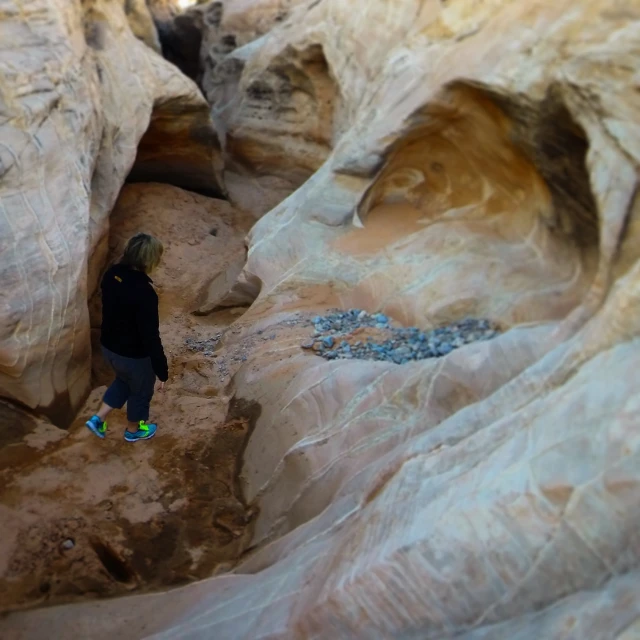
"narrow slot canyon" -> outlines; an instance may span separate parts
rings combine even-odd
[[[640,474],[640,402],[635,390],[640,357],[640,213],[637,74],[640,15],[628,2],[489,3],[362,0],[86,0],[75,2],[6,0],[1,8],[0,103],[0,212],[0,460],[0,638],[10,640],[292,639],[321,638],[629,640],[640,631]],[[160,333],[169,363],[169,380],[150,405],[159,432],[150,442],[125,442],[126,412],[112,411],[104,440],[84,427],[114,376],[100,353],[101,277],[139,230],[164,242],[162,264],[151,276],[159,298]]]
[[[3,444],[0,499],[6,531],[23,531],[22,542],[16,551],[12,535],[3,535],[1,555],[7,560],[7,577],[0,590],[0,610],[66,602],[161,589],[208,577],[220,567],[231,567],[248,546],[257,508],[244,502],[240,481],[243,451],[259,414],[259,406],[234,399],[231,378],[242,359],[228,354],[213,336],[223,336],[237,317],[236,309],[200,316],[193,315],[213,273],[224,273],[244,251],[244,236],[253,220],[223,200],[212,199],[164,183],[125,184],[109,220],[108,253],[102,270],[120,255],[127,239],[141,228],[165,241],[164,263],[154,280],[160,299],[160,319],[163,342],[171,363],[171,377],[165,393],[154,396],[152,416],[160,426],[157,449],[137,450],[121,439],[126,425],[126,413],[115,410],[109,418],[106,447],[98,447],[83,423],[95,411],[113,375],[101,359],[99,341],[101,305],[99,292],[90,301],[93,338],[92,393],[66,432],[43,424],[24,429],[29,438]],[[198,348],[207,344],[206,356]]]

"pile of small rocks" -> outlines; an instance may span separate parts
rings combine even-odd
[[[214,351],[222,337],[222,333],[219,333],[209,339],[199,340],[188,336],[185,340],[185,344],[188,349],[194,352],[201,352],[206,356],[214,355]]]
[[[319,355],[328,360],[343,359],[359,359],[385,361],[401,364],[424,359],[444,356],[455,349],[472,342],[494,338],[499,332],[498,328],[486,319],[467,318],[429,331],[423,331],[415,327],[408,328],[392,326],[388,317],[379,313],[371,315],[357,308],[346,311],[336,311],[325,316],[317,316],[313,320],[315,330],[312,338],[302,343],[303,349],[312,349]]]

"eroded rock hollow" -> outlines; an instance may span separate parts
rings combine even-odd
[[[19,605],[68,604],[11,613],[0,621],[0,636],[11,638],[498,638],[630,639],[640,633],[640,416],[636,391],[640,354],[639,62],[640,10],[635,2],[412,0],[237,0],[203,3],[174,16],[167,3],[150,3],[159,32],[159,48],[117,0],[31,3],[44,39],[35,43],[14,0],[6,0],[2,23],[11,45],[2,51],[2,89],[10,118],[0,122],[0,201],[4,231],[0,395],[12,404],[0,404],[3,545],[1,596],[7,610]],[[169,427],[142,454],[92,441],[79,419],[64,433],[34,413],[74,413],[89,387],[91,328],[100,309],[86,305],[106,260],[144,222],[169,240],[167,262],[160,276],[163,333],[173,357],[173,392],[161,402]],[[359,340],[343,327],[329,336],[313,335],[335,309],[386,322],[425,333],[469,318],[486,318],[496,329],[490,340],[461,342],[433,357],[408,360],[319,357],[312,344]],[[90,598],[147,589],[165,590],[97,602]],[[11,59],[32,46],[32,73]]]

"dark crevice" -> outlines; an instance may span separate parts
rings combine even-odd
[[[72,407],[70,396],[67,390],[56,395],[51,403],[45,407],[40,407],[36,410],[22,402],[13,398],[0,396],[0,403],[4,403],[8,407],[12,405],[16,411],[21,411],[25,414],[36,419],[40,417],[50,421],[55,426],[62,429],[66,429],[71,425],[76,413],[76,408]],[[86,398],[82,397],[80,407]],[[0,415],[3,409],[0,407]]]
[[[123,583],[131,583],[134,579],[135,575],[129,567],[116,553],[110,546],[97,539],[93,539],[90,543],[92,547],[106,571],[118,582]]]
[[[161,46],[163,57],[177,67],[186,75],[200,85],[201,75],[200,53],[202,42],[202,19],[199,13],[194,12],[176,16],[171,22],[157,22],[156,26]]]
[[[234,476],[234,487],[236,495],[240,496],[243,503],[246,506],[241,480],[241,476],[244,463],[244,457],[246,449],[253,434],[258,420],[262,412],[262,406],[256,401],[239,398],[234,395],[230,402],[226,418],[227,424],[236,420],[246,419],[248,422],[248,429],[241,448],[236,460],[236,466]],[[253,507],[257,510],[257,505]]]

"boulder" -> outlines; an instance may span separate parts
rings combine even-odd
[[[131,168],[138,179],[166,179],[180,185],[221,193],[215,173],[216,139],[205,102],[195,85],[132,34],[121,0],[98,0],[83,3],[54,0],[39,0],[27,4],[6,0],[2,6],[2,50],[0,58],[3,117],[0,121],[0,235],[3,241],[0,265],[2,313],[0,317],[0,396],[45,413],[58,425],[69,421],[89,391],[90,346],[87,298],[94,288],[107,250],[108,215]],[[135,165],[137,143],[145,136],[139,165]],[[166,177],[169,167],[174,179]]]

